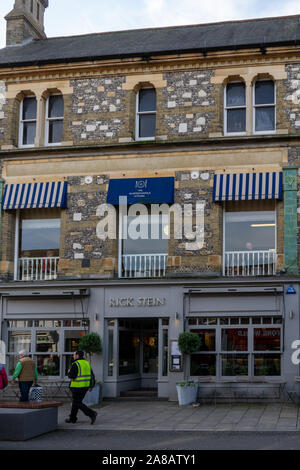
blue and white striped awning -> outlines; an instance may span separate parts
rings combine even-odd
[[[60,207],[63,208],[67,208],[67,182],[61,182],[58,181],[54,182],[46,182],[5,184],[2,202],[2,210],[21,209],[48,208]]]
[[[257,173],[243,173],[221,174],[214,174],[213,199],[215,201],[228,201],[251,200],[274,199],[282,199],[283,176],[283,172],[261,172]]]

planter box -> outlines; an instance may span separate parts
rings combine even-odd
[[[101,386],[100,384],[96,384],[94,388],[93,388],[91,392],[89,391],[87,392],[83,401],[83,402],[86,406],[90,406],[99,404],[101,397]]]
[[[193,403],[196,402],[198,389],[198,384],[194,385],[188,385],[184,386],[176,385],[179,405],[188,405]]]

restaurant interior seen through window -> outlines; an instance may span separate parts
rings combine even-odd
[[[88,331],[89,325],[88,320],[84,319],[70,320],[13,320],[7,322],[8,332],[7,342],[8,346],[7,361],[8,365],[9,375],[12,375],[18,359],[18,352],[23,349],[28,350],[36,363],[39,376],[53,376],[59,378],[65,377],[73,361],[73,354],[78,348],[79,341]]]
[[[189,318],[189,329],[200,336],[201,340],[200,350],[190,356],[190,376],[214,376],[218,377],[239,376],[281,376],[282,336],[282,318],[278,316],[258,317],[231,317],[215,318],[205,317],[199,317]]]

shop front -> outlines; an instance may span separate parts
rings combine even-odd
[[[181,289],[169,287],[146,287],[141,284],[134,287],[122,288],[105,288],[104,338],[106,346],[103,359],[104,395],[114,397],[120,396],[124,391],[135,391],[152,390],[159,397],[169,398],[169,345],[170,335],[178,336],[180,325],[179,316],[174,315],[174,312],[180,310],[180,315],[182,319],[182,298]]]

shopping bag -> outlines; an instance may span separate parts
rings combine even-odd
[[[38,385],[34,385],[30,388],[29,397],[29,401],[32,401],[41,402],[43,397],[43,390],[42,386]]]

